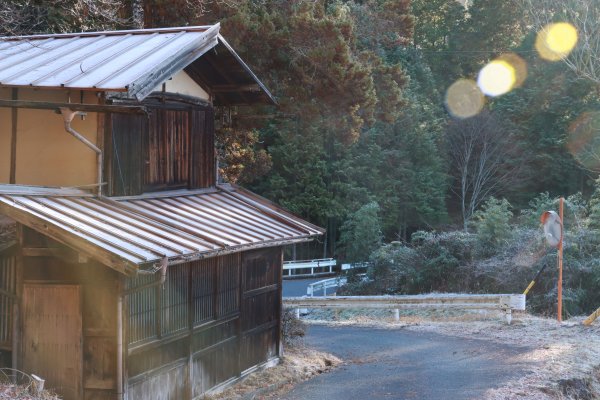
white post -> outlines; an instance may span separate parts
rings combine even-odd
[[[399,321],[400,319],[399,309],[394,309],[394,319],[395,321]]]
[[[300,317],[300,309],[298,308],[296,308],[295,311],[296,318],[299,319]]]
[[[512,321],[512,312],[511,308],[507,308],[503,311],[505,311],[505,315],[507,323],[508,324],[510,325]]]

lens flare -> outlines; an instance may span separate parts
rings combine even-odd
[[[468,118],[477,115],[483,107],[485,99],[483,94],[473,80],[463,79],[459,79],[450,86],[447,91],[445,100],[448,111],[454,116],[460,118]]]
[[[590,170],[600,171],[600,112],[586,112],[581,115],[570,125],[567,146],[568,150],[581,165]]]
[[[480,70],[478,77],[477,84],[483,93],[489,96],[495,97],[509,92],[515,85],[517,80],[515,70],[513,66],[504,60],[498,59],[489,63]]]
[[[537,35],[535,45],[537,51],[542,58],[551,61],[557,61],[567,57],[577,44],[578,38],[577,30],[572,24],[563,22],[546,25]]]
[[[513,87],[514,88],[520,87],[525,81],[527,77],[527,62],[518,55],[514,53],[504,53],[497,58],[497,60],[502,61],[508,64],[513,68],[515,81]]]

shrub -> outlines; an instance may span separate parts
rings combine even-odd
[[[486,256],[492,255],[508,242],[511,237],[511,230],[510,221],[513,215],[510,210],[511,204],[505,199],[500,200],[490,197],[484,204],[481,210],[477,211],[474,216],[474,224],[477,233],[478,249],[481,255]]]

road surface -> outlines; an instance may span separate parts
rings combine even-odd
[[[421,400],[434,399],[456,400],[463,399],[482,399],[486,390],[497,387],[511,378],[520,377],[526,366],[517,360],[517,356],[530,349],[496,344],[479,340],[455,338],[429,333],[421,333],[398,329],[379,329],[355,327],[331,327],[311,325],[306,338],[307,345],[334,354],[344,360],[345,364],[332,371],[300,384],[281,398],[288,400],[327,399],[361,400],[366,399],[417,399]]]
[[[298,297],[303,296],[307,294],[307,288],[309,284],[323,280],[331,278],[333,276],[325,276],[320,278],[300,279],[287,279],[283,280],[283,297]],[[334,292],[336,291],[332,288],[326,290],[328,295],[335,293]],[[323,295],[322,291],[316,291],[313,295]]]

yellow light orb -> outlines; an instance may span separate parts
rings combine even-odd
[[[535,45],[537,51],[542,58],[551,61],[557,61],[567,57],[577,44],[578,38],[577,30],[572,24],[563,22],[546,25],[537,35]]]
[[[498,59],[507,63],[513,68],[515,76],[515,82],[513,87],[519,87],[523,84],[527,77],[527,62],[518,55],[514,53],[504,53],[498,57]]]
[[[484,106],[485,98],[483,94],[478,87],[475,81],[467,79],[459,79],[450,86],[446,93],[445,103],[450,114],[458,118],[468,118],[477,115]]]
[[[477,84],[483,93],[489,96],[495,97],[509,92],[515,85],[516,81],[516,73],[514,67],[504,60],[498,59],[489,63],[480,70],[478,77]]]

